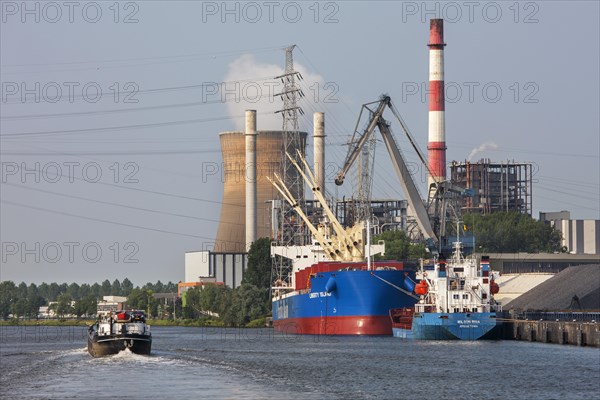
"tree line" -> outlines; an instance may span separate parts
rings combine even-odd
[[[475,240],[476,251],[482,253],[502,253],[525,252],[531,253],[567,251],[561,248],[561,232],[542,222],[534,219],[530,216],[516,212],[497,212],[489,214],[466,214],[462,216],[462,220],[458,227],[460,237],[468,236],[474,236]],[[386,231],[374,237],[374,243],[378,240],[385,240],[386,251],[384,256],[378,258],[401,260],[425,258],[430,257],[423,243],[412,243],[406,232],[399,231]],[[448,223],[446,235],[451,243],[457,235],[457,224]]]
[[[218,318],[225,326],[245,326],[250,322],[266,316],[270,313],[270,301],[268,297],[269,290],[260,289],[254,285],[244,282],[239,287],[232,289],[223,285],[208,284],[201,288],[195,288],[191,289],[185,294],[186,298],[186,306],[182,308],[184,318],[188,319],[211,318]]]
[[[49,284],[44,282],[39,285],[32,283],[28,285],[22,281],[18,286],[12,281],[0,281],[0,317],[6,320],[11,313],[14,317],[38,318],[39,307],[48,305],[52,302],[57,302],[52,306],[57,315],[62,316],[68,314],[73,314],[79,317],[83,315],[96,315],[97,304],[102,297],[111,295],[129,297],[134,293],[136,301],[139,297],[138,292],[144,291],[152,293],[175,293],[177,289],[177,284],[170,282],[163,284],[160,280],[155,283],[147,283],[142,287],[135,287],[129,279],[125,278],[122,282],[116,279],[111,283],[108,279],[100,283],[89,284],[65,283],[59,284],[54,282]],[[130,304],[132,308],[137,306],[137,301],[135,306]],[[72,302],[76,303],[72,306]]]
[[[108,280],[93,285],[72,283],[29,285],[23,282],[18,285],[11,281],[0,282],[0,317],[6,320],[11,313],[13,317],[38,318],[39,307],[53,303],[52,307],[59,317],[72,313],[78,317],[85,315],[91,316],[96,314],[98,301],[104,296],[112,295],[127,297],[128,308],[145,310],[149,317],[170,318],[174,317],[190,319],[215,318],[223,324],[229,326],[242,326],[253,320],[267,316],[271,309],[269,296],[271,273],[270,238],[262,238],[253,243],[248,256],[248,264],[241,286],[234,289],[221,285],[210,284],[188,290],[186,294],[186,306],[182,307],[181,300],[165,305],[163,301],[154,298],[154,293],[177,293],[177,284],[170,282],[164,284],[159,281],[154,284],[148,283],[141,287],[134,287],[133,283],[127,278],[122,281],[115,279],[112,283]]]
[[[528,215],[517,212],[497,212],[485,215],[477,214],[469,214],[463,215],[463,229],[473,234],[476,242],[476,248],[478,252],[489,252],[502,253],[525,252],[532,253],[545,252],[549,253],[568,250],[561,248],[562,233],[542,221],[536,220]]]

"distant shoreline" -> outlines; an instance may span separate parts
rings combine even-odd
[[[52,319],[26,320],[0,320],[0,326],[88,326],[93,324],[97,320],[93,319],[68,319],[64,320]],[[146,322],[151,326],[172,326],[195,327],[225,327],[221,320],[162,320],[150,319]],[[245,326],[247,328],[260,328],[265,327],[264,319],[258,319],[260,320],[253,321]]]

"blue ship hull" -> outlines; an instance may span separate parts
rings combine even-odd
[[[393,327],[393,335],[400,338],[422,340],[469,340],[492,339],[496,338],[499,325],[494,311],[489,313],[415,313],[412,318],[412,323],[401,327],[396,324]]]
[[[320,272],[310,279],[310,288],[273,298],[272,308],[274,328],[281,332],[295,334],[358,335],[392,335],[389,309],[399,307],[410,307],[417,301],[394,286],[404,289],[406,276],[414,280],[414,273],[401,270],[378,270],[374,271],[358,270],[341,270],[343,271]]]

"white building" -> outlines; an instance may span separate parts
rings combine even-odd
[[[103,296],[103,300],[99,301],[97,305],[97,311],[98,315],[105,315],[110,312],[114,312],[122,310],[126,307],[127,297],[117,296]]]
[[[235,288],[241,285],[244,273],[247,267],[247,253],[220,252],[204,251],[185,252],[185,282],[188,283],[204,281],[208,282],[207,278],[214,278],[216,282],[223,282],[227,287]]]
[[[540,220],[549,224],[562,233],[562,246],[566,247],[568,252],[575,254],[588,254],[595,255],[600,254],[600,220],[592,220],[570,219],[570,213],[567,211],[561,211],[559,212],[552,212],[548,213],[540,212]]]

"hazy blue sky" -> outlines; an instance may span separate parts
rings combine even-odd
[[[339,166],[345,155],[344,143],[353,130],[361,105],[389,93],[423,150],[427,146],[427,104],[424,85],[428,79],[428,31],[430,17],[445,17],[448,161],[484,158],[530,162],[535,166],[533,193],[534,217],[541,211],[570,210],[573,218],[600,218],[599,203],[599,10],[598,1],[506,2],[229,2],[158,1],[116,2],[2,1],[1,46],[2,85],[1,142],[2,172],[1,203],[2,280],[89,282],[128,277],[136,284],[183,279],[184,251],[210,248],[216,233],[222,195],[219,132],[241,127],[245,108],[257,108],[259,129],[279,129],[281,120],[271,112],[280,107],[268,80],[283,69],[285,46],[296,43],[295,60],[304,77],[301,128],[312,131],[312,111],[326,111],[327,161]],[[383,149],[379,144],[374,196],[404,198]],[[352,192],[351,178],[342,189],[328,188],[339,196]]]

